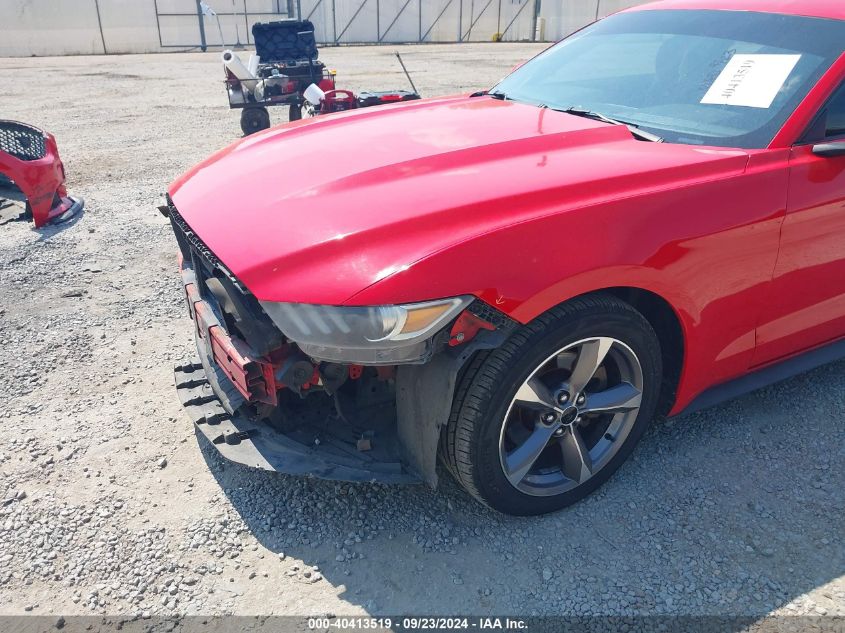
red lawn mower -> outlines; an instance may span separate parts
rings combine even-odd
[[[401,90],[378,92],[362,92],[357,95],[350,90],[336,89],[323,91],[320,86],[312,85],[307,88],[304,93],[305,103],[303,107],[303,113],[307,116],[313,116],[378,105],[383,105],[419,99],[419,95],[415,92]]]
[[[0,120],[0,214],[9,219],[22,216],[33,220],[36,228],[67,221],[83,209],[84,203],[82,199],[67,196],[65,185],[65,173],[54,136],[30,125],[14,121]],[[12,215],[5,213],[19,202],[24,205],[23,212]]]

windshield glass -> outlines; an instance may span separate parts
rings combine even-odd
[[[645,10],[617,14],[583,29],[525,64],[499,83],[491,92],[503,94],[506,98],[560,110],[575,108],[592,111],[639,127],[662,137],[666,142],[746,148],[765,148],[815,83],[845,49],[845,21],[751,12],[703,10]]]

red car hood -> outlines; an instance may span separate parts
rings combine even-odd
[[[346,303],[361,290],[440,251],[474,236],[578,205],[592,204],[611,193],[618,198],[681,179],[724,175],[727,160],[736,171],[744,169],[746,153],[636,141],[625,128],[536,107],[482,97],[460,97],[387,106],[321,117],[271,129],[234,143],[184,174],[171,186],[170,195],[183,218],[214,253],[259,299],[330,304]]]

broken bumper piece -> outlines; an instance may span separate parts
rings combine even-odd
[[[42,226],[46,224],[60,224],[69,221],[80,213],[84,207],[84,200],[80,198],[70,196],[66,196],[59,199],[58,203],[48,212],[46,219],[40,218],[36,219],[37,226]]]
[[[67,221],[79,213],[84,207],[83,200],[67,196],[65,185],[65,170],[59,155],[55,137],[35,127],[15,121],[0,120],[0,198],[27,203],[34,225],[38,228]]]
[[[226,459],[255,468],[294,475],[310,475],[318,478],[354,482],[376,482],[394,484],[421,483],[420,478],[410,472],[399,462],[374,461],[363,465],[360,457],[330,451],[331,445],[323,448],[318,444],[308,445],[291,438],[263,421],[252,418],[241,409],[232,414],[227,412],[209,381],[201,361],[197,359],[193,362],[175,367],[175,381],[178,395],[189,417],[197,428]]]

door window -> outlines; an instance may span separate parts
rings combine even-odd
[[[798,144],[815,144],[830,140],[845,139],[845,83],[843,83],[823,107],[813,121],[801,140]]]
[[[845,136],[845,85],[842,85],[837,91],[827,105],[826,121],[825,126],[825,139],[837,138]]]

